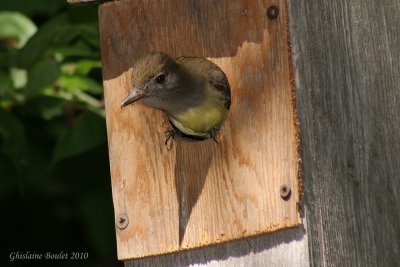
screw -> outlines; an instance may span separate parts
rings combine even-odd
[[[282,184],[284,185],[281,185],[280,190],[280,194],[283,199],[286,200],[290,197],[291,191],[290,186],[286,184]]]
[[[126,214],[121,214],[117,219],[116,226],[121,230],[125,229],[128,225],[129,224],[129,220]]]
[[[267,15],[269,19],[275,19],[277,18],[279,14],[279,10],[277,6],[273,5],[271,5],[267,10]]]

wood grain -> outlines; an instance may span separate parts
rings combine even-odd
[[[305,204],[312,266],[399,266],[400,252],[400,77],[400,4],[399,0],[375,1],[358,0],[350,1],[335,1],[324,0],[320,1],[290,1],[291,32],[293,37],[295,66],[298,79],[297,83],[298,109],[301,124],[302,148],[302,156],[304,167]]]
[[[114,206],[116,218],[123,213],[128,214],[129,222],[127,229],[117,230],[118,259],[126,259],[171,252],[227,241],[298,225],[300,221],[297,205],[299,198],[299,165],[297,127],[293,101],[287,22],[287,9],[284,1],[204,1],[171,0],[167,1],[137,1],[133,0],[102,4],[99,10],[105,99]],[[129,89],[131,65],[145,52],[154,50],[164,51],[173,56],[197,56],[209,58],[221,67],[227,75],[232,88],[232,105],[228,119],[221,130],[219,145],[212,141],[192,142],[176,139],[170,151],[164,144],[165,138],[164,131],[170,127],[163,113],[137,103],[122,111],[119,106]],[[282,200],[279,194],[279,187],[286,182],[293,189],[289,201]],[[274,20],[267,19],[266,10],[273,3],[281,9],[278,18]]]

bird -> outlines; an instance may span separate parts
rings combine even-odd
[[[170,136],[174,138],[175,134],[185,137],[197,140],[204,140],[212,137],[217,143],[215,136],[225,120],[231,105],[231,95],[230,86],[227,77],[220,67],[206,58],[198,57],[188,57],[184,56],[173,58],[165,53],[157,51],[145,53],[142,57],[137,60],[132,69],[131,86],[128,94],[123,100],[121,104],[121,109],[137,101],[143,102],[147,106],[164,111],[173,127],[168,133],[166,144]]]

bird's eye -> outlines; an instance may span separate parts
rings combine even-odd
[[[163,74],[159,74],[156,79],[156,82],[160,84],[163,84],[165,81],[165,75]]]

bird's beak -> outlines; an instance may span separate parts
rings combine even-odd
[[[143,90],[136,88],[134,88],[122,102],[121,104],[121,108],[122,108],[136,101],[145,96],[145,94]]]

